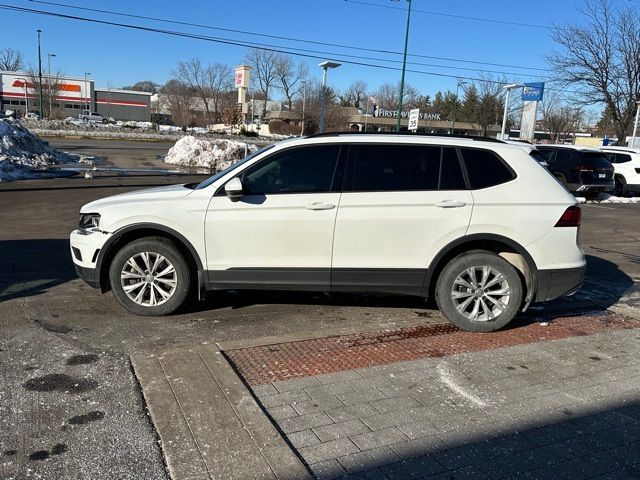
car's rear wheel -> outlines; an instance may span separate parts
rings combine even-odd
[[[118,302],[128,310],[138,315],[149,315],[158,316],[167,315],[173,312],[183,304],[189,292],[190,284],[189,268],[183,256],[173,242],[167,239],[159,237],[150,237],[133,241],[120,249],[114,257],[110,267],[109,276],[111,287]]]
[[[521,277],[516,268],[503,258],[493,252],[477,251],[460,255],[449,262],[439,276],[436,287],[436,300],[439,308],[449,321],[463,330],[482,332],[495,331],[507,325],[516,315],[522,303],[523,289]]]
[[[619,175],[616,175],[614,179],[615,181],[614,194],[615,196],[624,197],[629,195],[627,194],[629,194],[627,185],[623,177]]]

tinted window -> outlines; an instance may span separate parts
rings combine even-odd
[[[611,152],[604,152],[604,154],[611,163],[617,163],[616,156],[617,155]]]
[[[507,182],[513,179],[514,175],[501,159],[491,152],[486,150],[467,149],[463,148],[462,153],[472,189],[481,189]]]
[[[244,192],[248,195],[283,193],[299,193],[330,192],[340,150],[340,145],[319,145],[315,146],[289,149],[273,155],[251,167],[243,174],[242,179]]]
[[[597,152],[582,151],[580,154],[584,165],[590,166],[596,168],[611,168],[611,163],[608,159],[603,153]]]
[[[410,145],[355,145],[351,147],[353,166],[353,181],[352,185],[354,191],[388,191],[411,190],[437,190],[438,186],[441,155],[441,148]]]
[[[630,162],[631,160],[631,156],[627,154],[622,154],[618,153],[617,155],[616,153],[616,163],[623,163]]]
[[[535,150],[535,149],[530,152],[530,156],[535,159],[538,163],[541,163],[546,162],[545,157],[540,150]]]
[[[459,159],[456,150],[452,148],[443,148],[439,188],[441,190],[461,190],[466,189],[466,186]]]
[[[553,161],[552,156],[553,158],[553,150],[547,149],[542,149],[538,150],[539,154],[543,160],[549,162]]]
[[[561,162],[570,162],[572,159],[571,151],[564,149],[560,149],[556,151],[556,156],[555,160]]]

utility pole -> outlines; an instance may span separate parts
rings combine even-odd
[[[406,65],[408,45],[410,26],[410,20],[412,4],[412,0],[408,0],[408,9],[406,27],[405,35],[405,39],[402,70],[399,93],[397,114],[396,131],[399,132],[401,127],[401,117],[403,105],[404,86],[405,80]]]
[[[305,120],[305,114],[306,94],[306,85],[307,85],[306,81],[302,81],[303,87],[303,97],[302,110],[301,131],[301,136],[304,136]]]
[[[51,118],[52,114],[52,87],[51,66],[51,59],[52,57],[56,57],[56,55],[51,53],[48,53],[48,85],[49,103],[49,107],[48,118]]]
[[[38,29],[37,32],[38,59],[39,86],[39,115],[42,120],[43,117],[43,96],[42,69],[41,56],[40,35],[42,30]]]

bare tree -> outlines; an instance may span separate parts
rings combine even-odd
[[[145,92],[156,93],[158,92],[157,87],[158,85],[154,82],[150,80],[142,80],[144,81],[139,81],[132,85],[128,86],[121,87],[126,90],[140,91]]]
[[[191,100],[193,92],[188,85],[178,80],[174,79],[168,81],[161,89],[162,98],[166,105],[171,115],[173,124],[184,127],[191,125],[194,120],[194,116],[191,110]]]
[[[23,53],[17,50],[10,48],[4,48],[0,50],[0,71],[16,71],[21,70],[24,66],[24,60]]]
[[[62,89],[63,80],[63,74],[59,71],[48,76],[43,76],[41,86],[38,72],[31,70],[26,74],[27,82],[27,89],[30,95],[36,98],[38,103],[41,97],[44,103],[40,110],[45,118],[60,118],[62,115],[62,110],[57,102],[59,96]]]
[[[264,120],[267,110],[267,102],[269,99],[269,94],[271,89],[278,80],[277,65],[279,55],[274,52],[258,49],[252,49],[247,53],[246,60],[253,72],[254,81],[265,99],[262,110],[261,116]]]
[[[548,57],[548,62],[555,72],[556,79],[564,86],[569,86],[576,91],[582,103],[591,104],[604,104],[619,141],[623,143],[632,126],[636,107],[636,101],[640,100],[640,17],[632,7],[621,7],[609,0],[586,0],[584,7],[578,10],[582,17],[580,23],[556,27],[552,30],[552,37],[560,49]]]
[[[360,79],[353,81],[345,91],[344,94],[340,96],[340,106],[360,108],[366,105],[367,92],[368,88],[366,81]]]
[[[221,118],[225,109],[228,105],[225,101],[225,94],[229,92],[233,92],[233,70],[227,65],[217,62],[206,66],[204,73],[204,82],[211,100],[211,104],[214,116],[213,121],[218,122]]]
[[[379,108],[385,110],[396,111],[398,106],[399,89],[400,85],[398,84],[386,83],[381,85],[374,95],[378,103]],[[403,105],[411,108],[414,104],[418,103],[419,95],[416,88],[409,84],[405,84],[403,91]]]
[[[510,82],[505,78],[497,78],[486,74],[467,88],[473,92],[472,95],[465,96],[465,100],[469,102],[472,97],[475,103],[462,106],[466,115],[466,119],[476,125],[477,130],[481,132],[481,135],[486,136],[491,128],[497,125],[501,124],[504,108],[504,96],[503,85]],[[510,100],[510,107],[513,107],[518,100],[516,95],[511,95]]]
[[[296,66],[291,57],[281,54],[276,56],[275,63],[275,69],[277,78],[287,100],[289,109],[291,111],[294,97],[300,93],[304,82],[308,76],[308,68],[303,62]]]

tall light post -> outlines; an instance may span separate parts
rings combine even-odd
[[[502,87],[506,90],[505,101],[505,105],[502,124],[500,140],[504,140],[505,134],[507,117],[508,113],[509,96],[511,89],[520,88],[524,86],[521,84],[510,84]]]
[[[331,68],[332,69],[338,68],[341,64],[341,63],[329,61],[324,61],[317,65],[323,69],[322,89],[321,94],[320,126],[319,127],[320,133],[324,133],[325,129],[325,120],[326,98],[326,84],[327,70]]]
[[[631,148],[635,148],[636,139],[638,122],[640,113],[640,101],[637,101],[636,104],[637,106],[635,119],[634,124],[633,134],[631,142]],[[618,139],[618,144],[620,144],[621,139]]]
[[[41,29],[37,29],[37,35],[38,57],[38,63],[39,85],[39,114],[40,118],[43,118],[43,94],[42,71],[41,52],[40,39],[40,35],[43,31]]]
[[[405,80],[406,65],[408,45],[410,26],[410,20],[412,4],[412,0],[407,0],[408,4],[407,22],[406,23],[405,38],[403,58],[403,62],[401,78],[399,91],[398,104],[397,114],[396,131],[400,132],[401,124],[401,117],[403,105],[404,84]],[[400,1],[398,0],[392,0],[395,1]]]
[[[301,131],[301,136],[304,136],[305,120],[305,116],[306,96],[306,89],[307,83],[308,82],[304,81],[302,82],[303,88],[303,95],[302,110]]]
[[[458,80],[456,90],[456,94],[454,106],[454,113],[452,123],[451,134],[454,134],[455,130],[455,125],[457,118],[458,98],[459,90],[460,86],[468,84],[466,83],[468,82]]]
[[[85,72],[84,75],[84,91],[86,103],[86,109],[88,114],[90,114],[90,103],[89,105],[90,99],[90,92],[88,92],[87,87],[87,77],[92,74],[89,72]]]
[[[48,84],[49,104],[49,108],[48,117],[51,118],[52,112],[52,91],[51,93],[52,88],[51,67],[51,59],[52,57],[56,58],[56,54],[48,53]]]

